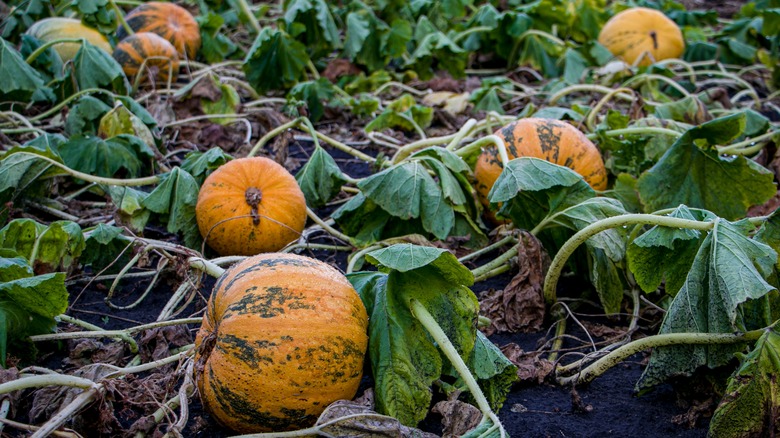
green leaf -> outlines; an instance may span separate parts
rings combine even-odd
[[[305,196],[307,205],[312,208],[318,208],[323,206],[341,191],[341,187],[346,181],[344,175],[330,154],[321,147],[316,147],[308,161],[304,165],[296,174],[295,177]]]
[[[111,8],[108,0],[72,0],[71,7],[77,11],[81,17],[83,23],[91,27],[95,27],[101,32],[105,34],[110,34],[115,32],[118,24],[115,10]]]
[[[339,31],[332,16],[329,4],[323,0],[287,0],[285,4],[285,10],[284,19],[288,30],[292,35],[293,23],[302,24],[303,28],[301,41],[311,52],[312,58],[317,58],[341,46]]]
[[[205,152],[196,151],[190,152],[186,155],[180,166],[185,171],[194,177],[200,187],[208,175],[219,167],[234,158],[223,151],[221,148],[215,147],[209,149]]]
[[[780,373],[780,335],[773,329],[766,331],[747,355],[742,358],[740,366],[729,379],[725,395],[714,413],[709,426],[709,436],[724,438],[734,438],[752,436],[771,436],[775,431],[776,414],[780,408],[780,403],[777,377]]]
[[[391,22],[390,27],[390,32],[384,37],[382,46],[384,51],[391,57],[399,57],[407,52],[407,44],[413,39],[413,29],[412,24],[407,21],[400,19],[396,19]]]
[[[116,208],[115,213],[118,224],[123,225],[138,234],[142,233],[149,219],[151,212],[142,206],[142,202],[149,193],[123,186],[101,186],[106,193],[110,196],[112,202]]]
[[[454,212],[451,206],[446,201],[441,189],[437,183],[430,175],[427,168],[417,161],[402,163],[362,180],[358,185],[364,195],[390,214],[401,219],[420,218],[425,230],[440,239],[446,239],[454,223]]]
[[[423,35],[415,35],[416,46],[405,65],[418,73],[422,79],[427,79],[433,76],[435,67],[446,70],[455,78],[465,77],[465,68],[467,61],[467,52],[460,47],[445,34],[434,29],[434,31]],[[432,26],[424,15],[417,24],[417,30],[428,25]]]
[[[4,78],[0,82],[0,101],[7,102],[17,101],[18,102],[29,102],[35,92],[45,85],[40,73],[27,64],[20,54],[9,42],[0,37],[0,77]]]
[[[366,132],[379,131],[391,128],[398,128],[408,131],[415,131],[415,125],[423,129],[427,128],[431,123],[433,119],[433,109],[422,105],[418,105],[412,96],[408,94],[404,94],[394,101],[390,103],[384,111],[377,117],[367,124],[365,128]]]
[[[130,250],[131,242],[120,237],[124,229],[115,226],[103,224],[98,224],[95,228],[90,231],[85,242],[85,248],[80,261],[85,265],[92,266],[93,270],[104,272],[110,274],[119,272],[129,261],[132,255],[132,251]]]
[[[225,21],[223,17],[210,11],[200,14],[195,18],[199,26],[202,43],[199,53],[208,63],[215,63],[223,61],[227,59],[237,51],[238,47],[234,42],[221,31],[225,25]]]
[[[746,125],[744,113],[740,113],[711,121],[689,130],[668,150],[654,166],[640,176],[637,187],[647,212],[684,205],[706,209],[726,219],[735,219],[744,217],[749,206],[762,204],[776,193],[771,172],[743,156],[723,158],[719,156],[713,146],[727,143],[742,134]]]
[[[113,109],[104,114],[99,123],[98,130],[98,136],[105,139],[117,136],[123,134],[131,135],[139,138],[151,148],[155,147],[155,138],[148,126],[143,121],[120,102],[118,101]]]
[[[171,172],[160,176],[162,181],[142,202],[142,206],[162,216],[163,222],[167,223],[167,230],[172,233],[181,232],[183,236],[185,245],[191,248],[199,250],[202,242],[195,215],[195,208],[199,191],[199,186],[196,180],[188,173],[180,168],[174,168]]]
[[[332,217],[345,233],[354,238],[356,242],[363,246],[367,246],[373,243],[396,235],[387,229],[392,216],[370,199],[366,198],[362,192],[356,195],[334,212],[333,211]]]
[[[314,81],[307,81],[296,84],[290,91],[287,96],[288,102],[292,100],[297,100],[306,102],[309,113],[309,117],[312,122],[316,122],[323,116],[325,107],[323,102],[329,102],[333,101],[336,94],[335,86],[326,78],[320,78]]]
[[[8,281],[0,282],[0,364],[4,368],[9,341],[28,339],[28,336],[52,332],[56,324],[54,317],[65,312],[68,304],[68,293],[65,286],[65,273],[51,273],[32,277],[20,278]]]
[[[87,95],[80,98],[75,105],[71,107],[66,118],[65,129],[66,133],[71,136],[79,135],[83,136],[97,134],[101,119],[113,109],[103,101],[92,96]]]
[[[478,302],[467,286],[473,283],[473,275],[450,253],[440,249],[401,244],[370,253],[366,259],[378,264],[386,274],[360,273],[349,276],[370,309],[369,342],[369,353],[375,380],[376,405],[379,412],[395,417],[407,425],[415,425],[426,416],[431,400],[431,384],[441,376],[445,360],[425,330],[410,311],[410,301],[414,299],[422,303],[440,325],[461,356],[467,360],[473,350],[476,337],[473,321],[477,316]]]
[[[149,168],[152,166],[144,166],[144,159],[151,159],[154,155],[147,145],[139,138],[128,135],[122,135],[105,140],[96,136],[86,136],[76,135],[60,147],[60,153],[66,165],[75,170],[103,177],[114,177],[121,169],[125,169],[130,177],[138,176],[145,167]]]
[[[517,368],[481,331],[477,331],[474,349],[467,362],[469,369],[473,371],[479,385],[490,405],[491,409],[497,412],[502,406],[512,386],[518,379]]]
[[[568,84],[578,84],[582,82],[582,79],[589,64],[586,58],[576,50],[572,48],[568,48],[565,53],[563,58],[564,60],[563,80]]]
[[[75,73],[75,79],[80,89],[99,88],[106,89],[118,94],[126,94],[130,88],[128,81],[121,67],[113,57],[108,53],[85,40],[82,44],[73,61]]]
[[[278,90],[291,87],[304,77],[306,66],[310,60],[305,45],[295,40],[283,31],[269,27],[264,27],[250,48],[244,61],[243,69],[251,86],[261,94],[271,90]]]
[[[206,80],[212,80],[216,89],[219,91],[219,97],[215,102],[207,98],[201,98],[201,106],[204,113],[209,115],[226,114],[236,114],[241,102],[240,96],[235,88],[228,83],[223,83],[213,76],[209,76]],[[232,117],[219,117],[210,119],[215,123],[226,125],[233,123],[236,119]]]
[[[37,272],[50,272],[61,268],[70,269],[81,254],[84,248],[84,238],[79,225],[70,221],[55,221],[47,226],[30,219],[15,219],[0,230],[0,248],[12,249],[25,258],[31,266],[35,266]]]
[[[26,258],[20,255],[13,250],[5,248],[1,248],[0,251],[0,283],[6,282],[22,278],[31,277],[35,275],[32,268]]]
[[[42,150],[36,145],[15,147],[8,150],[0,163],[0,204],[14,201],[23,195],[29,198],[33,198],[37,196],[46,196],[51,193],[48,189],[50,181],[43,178],[63,173],[48,162],[44,161],[39,157],[46,157],[61,163],[62,159],[57,152],[50,147],[59,142],[58,137],[46,135],[40,137],[45,142],[52,141]]]
[[[628,265],[638,284],[645,292],[654,292],[666,278],[665,289],[666,293],[672,296],[676,295],[684,283],[696,255],[703,236],[700,230],[682,229],[654,226],[632,242],[628,249]],[[702,220],[695,216],[684,204],[666,216],[691,220]]]
[[[731,333],[745,330],[738,306],[749,299],[758,299],[776,289],[764,280],[772,273],[777,260],[777,253],[768,246],[746,236],[751,230],[715,217],[714,227],[702,242],[683,285],[671,303],[658,334],[673,333]],[[638,389],[650,388],[673,376],[692,374],[698,367],[706,365],[711,368],[724,365],[744,346],[736,345],[677,345],[656,348],[651,355],[649,363],[637,385]]]

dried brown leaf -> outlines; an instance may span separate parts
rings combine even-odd
[[[139,353],[143,362],[154,361],[162,359],[171,355],[171,350],[190,344],[193,342],[190,332],[185,326],[179,325],[174,326],[161,327],[143,331],[139,340]]]
[[[520,382],[541,384],[554,369],[554,363],[546,359],[541,358],[541,352],[533,352],[527,353],[515,343],[510,343],[499,348],[505,356],[517,367],[517,374]]]
[[[482,418],[482,414],[480,410],[473,405],[457,400],[450,400],[446,401],[441,401],[435,404],[431,411],[441,414],[442,418],[443,431],[442,438],[453,438],[465,435],[468,431],[473,429],[478,425]]]
[[[344,76],[359,75],[362,71],[358,67],[347,60],[347,59],[338,58],[330,61],[322,73],[322,76],[335,83],[340,77]]]
[[[438,436],[436,435],[403,425],[395,418],[378,414],[363,404],[345,400],[339,400],[328,406],[317,421],[317,425],[323,425],[327,423],[332,423],[322,427],[321,431],[333,436],[359,438],[364,437],[423,438],[434,438]]]
[[[491,325],[484,331],[487,336],[497,332],[535,332],[540,330],[543,324],[545,315],[545,304],[543,294],[543,285],[544,277],[550,263],[549,257],[539,241],[532,235],[526,231],[521,231],[519,235],[520,243],[518,247],[518,272],[503,290],[491,290],[482,297],[480,305],[480,313],[491,320]]]

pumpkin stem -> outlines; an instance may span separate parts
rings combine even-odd
[[[208,360],[215,347],[217,338],[217,329],[215,328],[212,332],[208,333],[203,339],[196,352],[198,359],[194,366],[195,376],[201,376]]]
[[[261,191],[257,188],[253,187],[249,187],[245,192],[245,197],[246,203],[250,206],[251,210],[250,212],[253,222],[255,226],[259,224],[260,220],[260,216],[258,212],[258,207],[262,199],[262,195]]]
[[[656,31],[651,31],[650,34],[651,39],[652,37],[653,43],[653,47],[656,51],[658,48],[658,42],[657,35]]]

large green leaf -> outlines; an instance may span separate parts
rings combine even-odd
[[[103,224],[99,224],[87,233],[87,237],[85,244],[85,249],[80,260],[82,264],[91,266],[94,270],[110,274],[119,272],[130,259],[132,255],[131,244],[129,241],[120,237],[124,229],[115,226]]]
[[[103,190],[110,196],[112,202],[116,208],[115,213],[118,224],[125,226],[135,233],[142,234],[150,216],[151,212],[142,206],[142,201],[149,193],[126,186],[102,186]]]
[[[0,101],[7,102],[17,101],[18,102],[29,102],[35,92],[44,86],[44,82],[41,76],[37,71],[27,64],[20,54],[9,42],[0,37],[0,77],[4,78],[0,82]]]
[[[690,129],[665,153],[657,163],[640,177],[637,187],[648,212],[668,208],[674,208],[681,204],[709,210],[719,216],[732,220],[744,217],[748,207],[764,203],[778,191],[773,182],[773,173],[743,156],[721,158],[713,146],[726,144],[743,133],[746,127],[746,117],[743,112],[711,121]]]
[[[780,334],[774,329],[766,331],[747,355],[743,357],[740,366],[729,379],[726,393],[712,417],[709,428],[709,436],[721,438],[739,438],[753,436],[772,436],[776,429],[777,413],[780,408],[780,386],[777,379],[780,374]]]
[[[92,96],[87,95],[82,97],[69,109],[66,119],[65,128],[66,133],[71,136],[80,135],[84,136],[97,134],[101,120],[112,108],[107,104],[101,100]]]
[[[49,162],[40,159],[45,157],[61,163],[62,159],[56,151],[56,145],[60,141],[55,137],[47,135],[38,138],[43,140],[37,145],[26,145],[9,149],[0,163],[0,205],[10,202],[14,202],[23,195],[27,198],[49,195],[48,186],[49,180],[42,178],[64,173]],[[0,207],[0,219],[6,213]]]
[[[682,286],[697,253],[702,235],[701,231],[655,226],[634,240],[629,247],[627,252],[629,267],[639,286],[646,292],[654,292],[661,284],[666,278],[665,291],[671,295],[676,295]],[[701,220],[685,206],[680,206],[667,216],[691,220]]]
[[[213,147],[204,152],[197,151],[189,152],[185,157],[180,166],[184,170],[195,178],[199,185],[202,185],[208,175],[222,165],[233,158],[222,149],[218,147]]]
[[[68,142],[60,146],[60,153],[65,164],[71,168],[89,174],[105,177],[114,177],[121,169],[125,169],[130,177],[138,176],[145,170],[151,170],[153,166],[145,165],[150,159],[154,157],[154,153],[144,141],[132,135],[124,134],[104,140],[100,137],[76,135],[70,138]]]
[[[446,70],[454,77],[459,78],[464,76],[468,55],[458,44],[443,33],[437,30],[427,21],[427,17],[423,16],[418,23],[415,32],[416,47],[406,62],[406,66],[414,70],[424,79],[432,78],[434,71],[434,67]],[[422,35],[416,31],[429,25],[433,30]]]
[[[70,269],[75,261],[81,254],[85,246],[83,234],[79,225],[71,221],[55,221],[47,226],[30,219],[15,219],[0,230],[0,247],[11,249],[27,259],[31,266],[35,266],[37,272],[49,272],[60,269]]]
[[[181,232],[183,236],[185,245],[191,248],[199,250],[202,242],[195,215],[195,208],[199,191],[199,186],[196,180],[188,173],[180,168],[174,168],[171,172],[161,176],[162,182],[145,198],[141,202],[144,207],[162,216],[163,222],[167,223],[167,230],[172,233]]]
[[[323,206],[341,191],[341,187],[346,181],[344,175],[330,154],[321,147],[317,146],[309,159],[300,170],[296,173],[295,177],[305,196],[307,205],[312,208],[318,208]]]
[[[338,29],[331,13],[329,3],[322,0],[286,0],[284,19],[289,33],[299,39],[311,52],[312,58],[317,58],[341,46],[341,42]]]
[[[411,132],[415,130],[415,124],[422,129],[428,128],[433,120],[433,112],[432,108],[417,104],[415,99],[410,94],[405,94],[388,104],[383,112],[365,126],[366,132],[379,131],[391,128],[396,128]]]
[[[96,28],[105,34],[111,34],[115,32],[117,27],[116,11],[110,5],[108,0],[72,0],[71,7],[76,10],[81,18],[83,23]]]
[[[307,63],[310,62],[305,46],[283,31],[269,27],[265,27],[256,38],[245,59],[243,68],[249,83],[254,89],[261,93],[271,90],[276,90],[288,88],[294,85],[303,78]]]
[[[390,214],[402,220],[420,218],[425,230],[440,239],[445,239],[449,234],[454,224],[455,213],[452,207],[446,200],[439,185],[430,175],[427,168],[417,160],[400,164],[362,180],[358,185],[364,195]]]
[[[369,253],[366,259],[376,264],[383,273],[365,272],[351,275],[350,280],[359,292],[369,311],[369,354],[375,381],[376,407],[379,412],[395,417],[407,425],[415,425],[426,416],[432,396],[430,385],[441,376],[445,361],[427,332],[410,311],[410,301],[414,299],[422,303],[440,325],[463,359],[467,361],[474,347],[476,332],[473,322],[477,316],[478,304],[476,296],[466,287],[473,283],[473,276],[452,254],[442,249],[402,244]]]
[[[716,218],[712,229],[702,242],[684,284],[671,303],[658,333],[731,333],[744,330],[744,325],[737,306],[749,299],[758,299],[776,289],[764,279],[772,273],[777,260],[777,253],[770,247],[746,236],[751,230],[743,224],[737,224]],[[637,386],[640,390],[654,386],[675,375],[689,375],[699,367],[706,365],[712,368],[727,363],[742,346],[724,345],[680,345],[655,348],[649,362]]]
[[[107,89],[118,94],[126,95],[130,87],[127,78],[118,62],[109,54],[103,50],[85,40],[82,44],[73,61],[74,62],[75,78],[80,89],[101,88]]]

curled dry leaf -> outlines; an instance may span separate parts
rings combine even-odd
[[[177,325],[175,326],[161,327],[143,331],[139,343],[139,353],[143,362],[155,361],[171,356],[171,350],[194,343],[189,330],[185,326]]]
[[[439,413],[442,417],[443,433],[441,438],[454,438],[462,436],[477,426],[482,418],[482,414],[480,410],[473,405],[457,400],[448,400],[436,403],[432,409],[433,412]]]
[[[480,304],[480,313],[491,320],[491,324],[485,331],[486,336],[498,332],[535,332],[541,329],[545,315],[545,306],[543,294],[543,285],[544,277],[550,263],[549,257],[539,241],[532,235],[526,231],[521,231],[519,236],[518,255],[517,260],[519,271],[503,290],[493,290],[483,295]]]
[[[437,91],[426,95],[423,97],[422,102],[426,106],[439,107],[451,115],[458,115],[463,113],[468,109],[470,93],[466,92],[462,93],[456,93],[448,91]]]
[[[63,360],[64,365],[78,368],[89,364],[102,363],[114,365],[120,365],[124,356],[125,345],[121,342],[109,342],[105,343],[95,339],[81,339],[77,340],[68,340],[69,353],[69,357]]]
[[[515,343],[510,343],[500,348],[502,352],[513,364],[517,366],[517,374],[520,382],[541,384],[554,369],[554,363],[548,360],[541,358],[541,352],[526,352]]]
[[[0,384],[19,379],[19,372],[16,366],[8,369],[4,369],[0,368]],[[17,406],[20,395],[21,395],[22,391],[16,391],[0,395],[0,401],[9,397],[10,401],[10,408],[9,417],[13,419],[15,415],[15,411],[14,407]]]
[[[339,400],[328,406],[320,416],[316,423],[322,433],[334,436],[359,438],[364,437],[422,438],[437,438],[437,435],[422,431],[418,429],[402,425],[397,419],[377,413],[363,403],[344,400]]]

